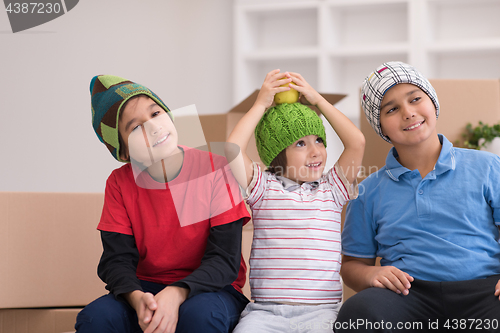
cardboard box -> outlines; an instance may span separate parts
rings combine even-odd
[[[492,125],[500,121],[500,80],[491,79],[479,80],[455,80],[435,79],[430,81],[436,91],[440,105],[440,113],[437,122],[437,127],[438,133],[442,133],[453,143],[458,140],[463,143],[461,134],[465,131],[465,126],[470,122],[473,126],[477,125],[479,121]],[[360,129],[364,133],[366,140],[365,153],[363,161],[364,171],[365,175],[360,175],[362,179],[384,166],[386,157],[392,145],[380,138],[371,127],[366,119],[363,111],[361,108],[360,121]]]
[[[103,203],[103,194],[67,193],[40,193],[0,192],[0,251],[1,255],[0,278],[0,308],[68,307],[84,306],[96,298],[106,293],[103,282],[99,279],[96,272],[102,249],[99,233],[96,229],[101,214]]]
[[[77,315],[81,309],[8,309],[0,310],[0,333],[52,333],[75,332],[74,327]]]

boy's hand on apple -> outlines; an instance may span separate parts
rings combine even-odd
[[[290,90],[281,92],[275,94],[274,99],[275,104],[283,104],[285,103],[290,104],[298,102],[299,98],[299,92],[292,87],[295,86],[295,83],[291,82],[279,86],[281,87],[285,87],[287,86],[291,88]]]
[[[301,93],[300,99],[301,103],[306,104],[317,106],[324,98],[313,88],[309,84],[299,73],[289,72],[290,75],[293,81],[296,85],[294,87],[297,91]]]
[[[292,78],[291,78],[289,73],[280,73],[280,69],[275,69],[267,74],[263,84],[260,90],[256,100],[255,105],[259,105],[265,109],[269,108],[273,103],[275,94],[286,91],[290,90],[291,88],[287,86],[280,86],[292,82]]]

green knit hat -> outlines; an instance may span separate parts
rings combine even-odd
[[[93,127],[100,141],[104,143],[115,159],[121,162],[130,162],[127,160],[122,160],[119,155],[120,149],[118,126],[120,112],[125,102],[134,96],[141,95],[145,95],[153,100],[169,114],[173,120],[173,116],[169,109],[158,96],[146,87],[120,77],[109,75],[100,75],[95,77],[91,80],[90,87],[91,99],[92,121]]]
[[[326,148],[326,138],[325,129],[321,119],[316,113],[308,107],[300,103],[287,104],[285,103],[270,108],[265,113],[256,127],[255,134],[257,149],[262,162],[268,167],[273,160],[279,153],[299,139],[309,135],[316,135],[322,139]]]

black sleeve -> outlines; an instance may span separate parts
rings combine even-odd
[[[98,275],[102,281],[106,283],[106,288],[116,296],[124,293],[131,292],[135,290],[142,290],[140,282],[136,275],[136,271],[139,260],[139,253],[136,245],[134,236],[122,234],[114,232],[101,231],[101,238],[103,246],[103,252],[98,267]]]
[[[211,228],[207,243],[206,249],[200,265],[198,268],[185,278],[172,284],[172,285],[190,289],[189,298],[201,293],[217,291],[234,282],[238,276],[241,260],[241,251],[242,229],[244,218],[233,222]]]

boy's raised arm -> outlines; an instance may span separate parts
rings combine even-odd
[[[272,105],[275,94],[284,91],[290,90],[289,86],[283,87],[279,86],[293,81],[288,73],[280,73],[279,69],[275,69],[267,74],[256,100],[254,104],[248,112],[239,121],[227,139],[226,150],[226,154],[233,174],[241,186],[246,189],[252,180],[253,172],[252,162],[246,153],[248,143],[257,125],[267,108]]]
[[[331,104],[308,84],[300,74],[296,73],[290,73],[294,83],[296,83],[295,89],[301,93],[302,97],[306,99],[309,104],[317,106],[328,121],[339,137],[344,146],[343,152],[339,158],[338,163],[347,179],[351,184],[356,180],[358,172],[361,166],[365,145],[365,138],[361,131],[340,111]]]

